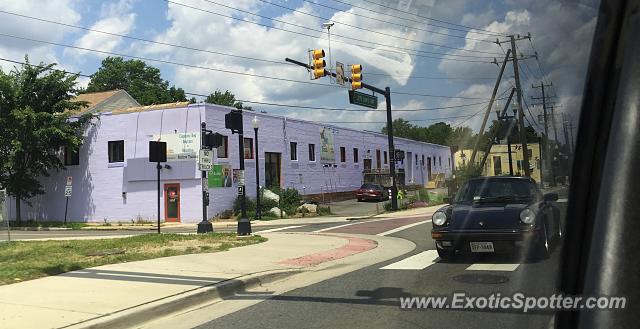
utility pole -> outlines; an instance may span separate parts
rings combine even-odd
[[[391,92],[389,87],[382,89],[365,83],[361,83],[362,87],[371,91],[381,94],[385,96],[387,117],[387,127],[388,145],[390,174],[392,179],[392,195],[391,199],[392,203],[392,210],[398,210],[397,197],[397,183],[395,167],[395,160],[394,156],[395,152],[393,140],[392,115],[391,110]],[[313,66],[289,58],[285,58],[285,61],[291,63],[301,66],[309,70],[314,70]],[[328,75],[332,77],[337,77],[336,73],[324,69],[324,75]],[[345,80],[349,82],[353,82],[352,78],[344,77]]]
[[[526,133],[524,123],[524,115],[522,103],[522,90],[520,82],[518,60],[516,45],[516,40],[515,36],[511,35],[510,38],[511,49],[513,54],[513,67],[516,85],[517,98],[518,110],[518,114],[520,133],[521,144],[522,146],[523,158],[524,176],[530,177],[529,157],[526,137]],[[521,40],[525,38],[517,38]]]
[[[495,99],[506,64],[508,61],[511,50],[507,50],[507,52],[500,68],[500,72],[494,85],[494,87],[490,101],[486,111],[484,115],[480,130],[476,139],[474,148],[471,155],[470,162],[471,164],[475,163],[475,160],[480,141],[484,132],[489,115],[494,103]],[[497,64],[497,61],[493,62]]]
[[[554,166],[552,160],[553,154],[549,146],[549,136],[548,123],[549,123],[547,111],[547,97],[545,94],[545,87],[551,86],[550,84],[546,85],[541,81],[539,86],[532,85],[533,89],[540,88],[541,90],[542,97],[538,98],[532,96],[532,99],[542,99],[543,115],[545,136],[544,145],[544,149],[546,156],[543,158],[545,166],[551,173],[551,178],[550,182],[551,186],[555,186],[555,173]],[[555,139],[557,144],[557,133]]]

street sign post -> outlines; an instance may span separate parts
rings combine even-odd
[[[339,62],[336,62],[336,83],[342,86],[344,86],[345,82],[344,69],[344,64]]]
[[[199,153],[199,161],[198,163],[200,172],[201,171],[211,171],[213,167],[213,151],[211,150],[205,149],[201,149]]]
[[[376,109],[378,108],[378,100],[377,96],[367,94],[351,90],[349,90],[349,100],[351,104],[359,105],[365,107]]]
[[[66,182],[64,193],[66,199],[65,204],[65,209],[64,222],[66,225],[68,212],[68,207],[69,197],[71,197],[72,193],[72,177],[68,175]]]

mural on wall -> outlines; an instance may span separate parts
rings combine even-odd
[[[214,164],[212,170],[208,172],[208,188],[228,187],[232,187],[232,175],[231,177],[232,171],[231,166],[226,164]]]
[[[321,127],[320,130],[321,144],[321,148],[320,157],[322,163],[331,163],[331,164],[335,163],[334,142],[333,129],[326,127]]]
[[[171,134],[153,135],[153,141],[162,141],[167,143],[167,161],[192,161],[197,160],[200,143],[200,132],[188,132],[186,133],[177,133]]]

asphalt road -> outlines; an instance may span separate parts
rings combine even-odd
[[[546,311],[536,311],[525,313],[513,310],[465,309],[420,309],[404,310],[400,308],[399,297],[433,295],[450,296],[454,292],[463,292],[470,296],[487,296],[498,293],[505,297],[517,292],[532,296],[550,296],[554,293],[560,248],[556,248],[548,260],[531,262],[522,260],[517,257],[464,257],[448,263],[438,261],[437,256],[433,257],[435,246],[429,234],[431,223],[423,223],[390,235],[412,241],[417,245],[414,251],[403,256],[312,285],[269,298],[260,303],[205,323],[197,328],[431,328],[548,328],[553,318],[553,313]],[[377,234],[388,229],[388,222],[379,221],[339,227],[324,232],[333,232]],[[244,293],[231,299],[265,298]],[[412,219],[416,224],[426,218]]]

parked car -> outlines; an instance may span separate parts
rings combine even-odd
[[[381,201],[388,199],[388,190],[381,185],[372,183],[364,183],[356,192],[356,197],[358,202],[370,200]]]
[[[433,229],[430,234],[436,243],[436,249],[441,259],[448,259],[459,253],[507,253],[519,250],[532,257],[545,258],[549,256],[552,243],[558,241],[562,234],[559,209],[555,203],[559,197],[557,193],[542,194],[533,180],[526,177],[481,177],[470,179],[462,185],[451,204],[438,209],[432,216]]]

